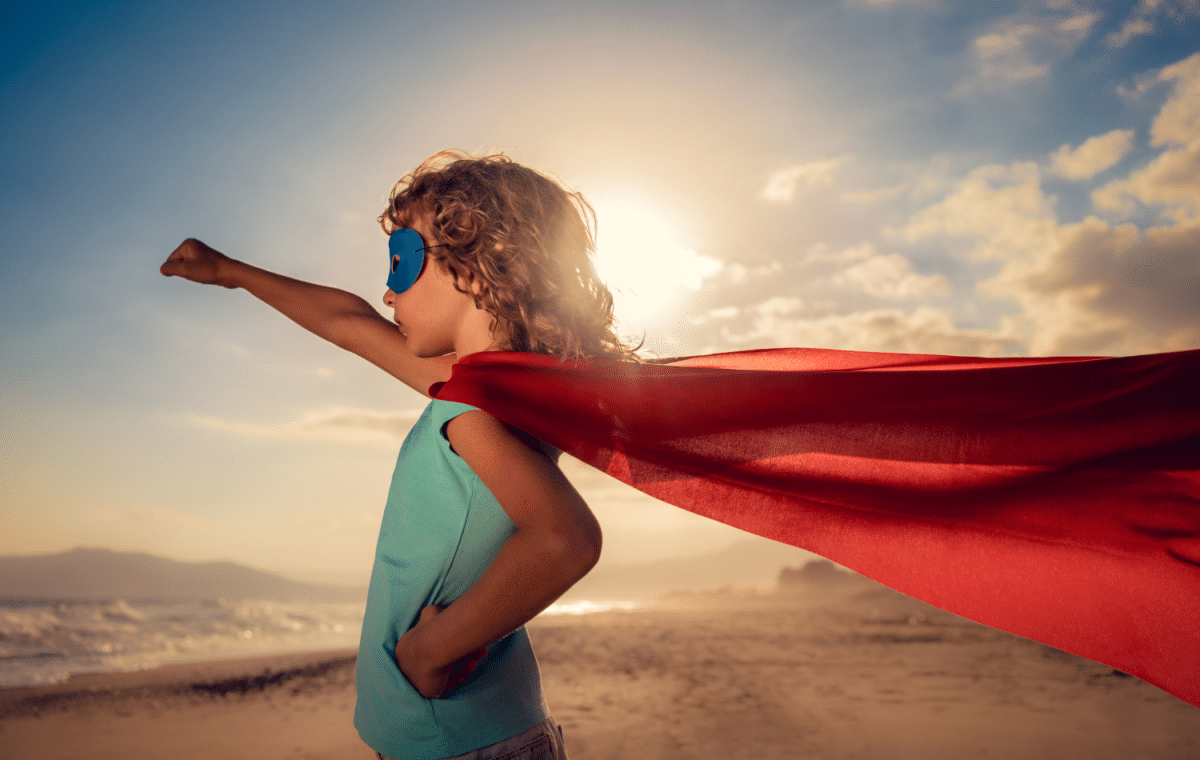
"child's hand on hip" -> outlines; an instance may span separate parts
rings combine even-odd
[[[429,654],[421,643],[422,637],[432,621],[444,608],[431,604],[423,609],[416,625],[401,637],[395,648],[395,659],[402,673],[420,694],[427,698],[436,698],[463,683],[487,653],[487,647],[483,647],[449,664],[440,665]]]
[[[226,287],[235,286],[222,280],[221,270],[231,259],[200,241],[190,237],[179,245],[160,267],[160,273],[166,276],[178,276],[197,283],[222,285]]]

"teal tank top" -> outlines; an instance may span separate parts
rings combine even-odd
[[[394,472],[377,545],[357,663],[355,725],[362,739],[373,749],[389,757],[418,760],[454,757],[524,732],[547,718],[537,664],[524,627],[489,646],[487,655],[466,682],[437,699],[425,699],[408,682],[394,661],[394,648],[400,636],[415,624],[422,609],[429,604],[450,605],[479,579],[515,528],[493,495],[450,446],[444,430],[451,419],[476,407],[434,399],[425,409],[401,447]]]

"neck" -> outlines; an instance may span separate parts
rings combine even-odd
[[[454,340],[455,352],[459,359],[470,354],[485,351],[492,351],[503,350],[502,341],[503,333],[498,329],[493,331],[492,326],[493,318],[488,312],[482,309],[476,308],[466,314],[460,324]]]

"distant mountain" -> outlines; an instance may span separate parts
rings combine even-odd
[[[0,598],[85,599],[253,599],[277,601],[358,602],[366,599],[366,588],[307,583],[229,562],[181,562],[149,554],[93,548],[77,548],[60,554],[0,557]],[[817,555],[765,539],[751,538],[718,552],[692,557],[619,565],[601,564],[565,594],[563,601],[649,598],[675,591],[706,591],[729,587],[771,589],[780,581],[817,580],[811,573],[829,570],[823,566],[808,565]]]
[[[781,589],[788,589],[793,588],[800,589],[816,586],[827,587],[853,584],[860,585],[864,582],[869,582],[864,577],[839,566],[828,560],[819,559],[797,568],[785,567],[779,573],[778,584]]]
[[[230,562],[181,562],[144,553],[120,552],[96,548],[77,548],[60,554],[0,557],[0,598],[89,599],[253,599],[275,601],[336,602],[356,602],[366,600],[366,589],[305,583]]]
[[[654,597],[670,592],[715,590],[728,587],[770,589],[775,587],[783,568],[803,566],[819,557],[804,550],[761,538],[751,538],[714,553],[697,556],[632,564],[598,566],[564,595],[563,600],[626,600]]]

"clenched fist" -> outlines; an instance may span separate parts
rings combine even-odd
[[[160,273],[165,276],[178,276],[197,283],[219,285],[229,288],[237,287],[223,278],[223,272],[233,260],[198,240],[189,238],[179,245],[160,267]]]

